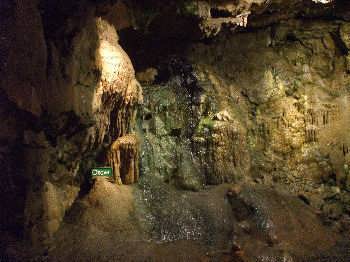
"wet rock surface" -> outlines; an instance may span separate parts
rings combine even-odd
[[[142,166],[144,174],[153,174],[163,177],[164,181],[182,188],[193,190],[199,190],[206,184],[217,184],[236,181],[246,173],[249,167],[249,156],[245,146],[246,134],[240,123],[235,120],[235,112],[224,110],[223,102],[225,95],[215,91],[215,85],[219,85],[216,79],[209,79],[208,75],[199,72],[184,60],[178,57],[172,57],[168,64],[163,65],[159,68],[157,77],[153,84],[145,83],[143,87],[144,93],[143,121],[140,127],[143,138],[143,149]]]
[[[180,192],[174,187],[164,185],[162,181],[140,181],[140,186],[117,186],[103,178],[99,178],[95,182],[89,194],[75,203],[55,237],[55,241],[44,257],[38,255],[37,259],[46,259],[50,261],[85,261],[86,259],[102,261],[164,261],[165,256],[167,261],[309,261],[348,261],[350,254],[350,247],[346,238],[324,223],[314,209],[304,203],[300,198],[282,190],[260,185],[233,185],[226,184],[206,189],[199,193],[184,191]]]
[[[349,258],[349,245],[345,243],[345,238],[340,236],[335,230],[323,223],[321,217],[315,212],[317,211],[306,204],[296,196],[291,196],[290,193],[260,185],[242,185],[244,186],[231,188],[228,193],[228,197],[235,217],[233,250],[237,257],[245,261],[330,261],[331,258],[337,261],[347,261]]]
[[[0,177],[2,181],[0,188],[0,260],[29,261],[285,261],[349,261],[348,235],[350,227],[349,89],[350,79],[349,37],[350,5],[345,1],[287,0],[187,1],[90,1],[3,0],[0,4],[0,106]],[[114,166],[115,181],[100,179],[91,181],[90,168],[107,165]]]

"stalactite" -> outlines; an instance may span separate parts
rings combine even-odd
[[[112,144],[107,156],[110,167],[112,165],[115,182],[118,184],[132,184],[137,182],[139,177],[138,160],[139,153],[138,150],[139,143],[135,134],[130,134],[120,137]]]

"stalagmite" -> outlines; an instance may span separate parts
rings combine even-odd
[[[132,184],[137,182],[139,176],[138,163],[138,141],[136,135],[132,134],[129,134],[124,136],[120,137],[112,144],[109,152],[108,153],[108,161],[113,170],[115,182],[120,185],[121,184]]]

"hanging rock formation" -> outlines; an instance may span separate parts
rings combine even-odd
[[[139,173],[138,167],[139,163],[138,160],[139,156],[138,152],[139,144],[135,135],[127,135],[118,138],[111,146],[110,150],[108,154],[108,161],[113,169],[115,182],[120,185],[121,184],[132,184],[138,181]]]
[[[18,1],[15,6],[8,5],[9,12],[15,12],[16,22],[13,26],[15,37],[9,48],[9,56],[4,58],[4,73],[1,84],[6,93],[2,94],[10,107],[27,112],[30,117],[23,120],[24,124],[18,131],[17,143],[22,144],[20,150],[9,154],[23,155],[23,172],[27,182],[24,218],[25,230],[34,244],[42,244],[53,236],[59,227],[66,212],[71,206],[81,191],[81,187],[89,181],[90,168],[105,164],[99,160],[110,145],[110,142],[132,131],[137,107],[142,100],[141,88],[135,79],[133,67],[127,55],[119,45],[115,27],[103,17],[95,15],[96,8],[86,2],[87,9],[83,9],[81,4],[76,7],[77,17],[68,19],[65,6],[45,5],[45,13],[41,18],[34,1]],[[8,171],[13,173],[15,168]],[[31,124],[26,124],[31,119]]]
[[[0,254],[21,261],[34,259],[31,252],[38,251],[38,259],[55,260],[60,253],[67,261],[76,256],[82,260],[161,260],[168,256],[176,261],[222,261],[235,259],[246,261],[319,261],[332,257],[348,261],[350,256],[342,247],[350,229],[350,138],[349,134],[350,78],[350,4],[344,0],[214,0],[210,1],[104,0],[37,0],[19,1],[1,0],[0,7],[1,22],[0,27],[0,176],[0,231]],[[91,182],[90,169],[107,165],[113,166],[115,183],[102,179]],[[246,184],[239,190],[226,191],[233,186],[228,184]],[[18,250],[30,243],[29,252]]]

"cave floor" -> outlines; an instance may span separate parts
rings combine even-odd
[[[9,261],[234,261],[288,261],[292,262],[341,261],[350,261],[350,245],[335,232],[321,223],[311,209],[298,198],[278,193],[273,189],[264,186],[244,187],[238,201],[231,201],[227,195],[234,187],[230,184],[209,187],[199,192],[181,191],[163,183],[144,181],[137,185],[124,185],[118,186],[103,179],[97,179],[89,193],[77,200],[66,215],[60,228],[47,249],[34,253],[25,243],[19,242],[9,236],[2,235],[1,239],[7,239],[7,253],[13,259]],[[250,207],[256,210],[257,216],[248,215]],[[289,254],[298,255],[297,259]]]
[[[48,260],[53,261],[175,261],[213,261],[214,256],[216,261],[231,261],[229,242],[230,229],[232,222],[228,216],[229,203],[224,200],[229,185],[221,185],[211,190],[200,192],[185,192],[181,195],[188,201],[201,206],[214,216],[227,218],[225,237],[218,237],[217,231],[212,233],[216,243],[208,243],[209,236],[205,238],[198,237],[194,234],[202,235],[209,231],[196,227],[187,230],[188,237],[183,237],[182,232],[173,232],[171,240],[165,238],[171,234],[156,233],[166,230],[167,224],[161,230],[153,228],[147,220],[147,216],[150,216],[149,211],[141,209],[147,209],[140,199],[143,195],[140,188],[135,186],[118,186],[102,179],[97,181],[88,195],[76,202],[67,216],[63,225],[57,233],[55,239],[48,252]],[[167,213],[168,218],[174,214],[169,214],[173,208],[170,203],[166,208],[163,203],[159,206]],[[180,223],[187,223],[181,220],[181,216],[177,217]],[[165,223],[172,223],[165,219]],[[204,232],[190,232],[196,230]],[[179,205],[176,209],[182,209]],[[213,221],[219,224],[221,221]],[[164,220],[161,216],[159,219]]]

